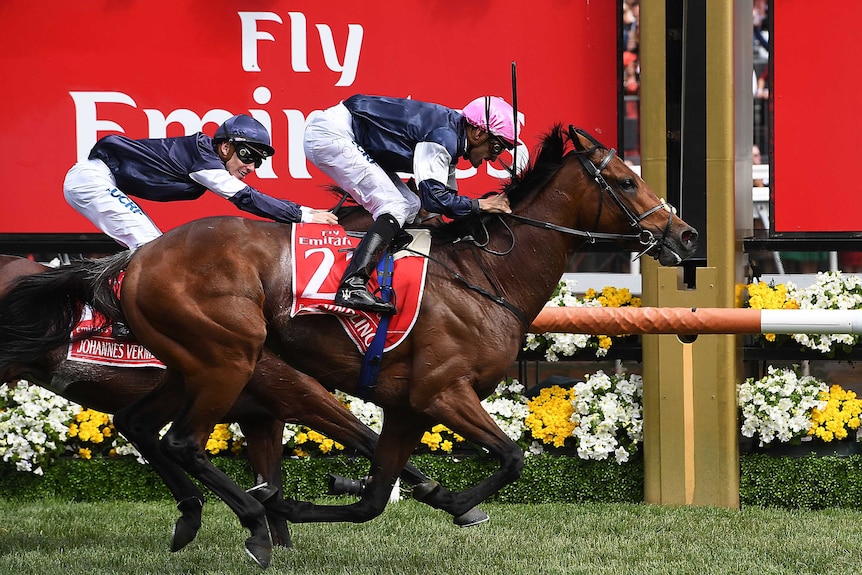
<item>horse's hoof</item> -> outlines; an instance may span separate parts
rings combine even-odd
[[[430,480],[413,487],[412,492],[413,498],[421,502],[425,500],[430,494],[440,487],[439,482],[432,480]]]
[[[246,540],[245,545],[246,552],[251,559],[262,569],[266,569],[270,564],[272,552],[272,547],[267,536],[262,542],[260,537],[253,536]]]
[[[468,527],[481,524],[490,520],[489,515],[477,507],[475,507],[462,515],[453,517],[453,523],[461,527]]]
[[[171,543],[171,551],[176,552],[182,549],[192,541],[194,540],[200,527],[200,521],[192,522],[181,516],[176,522],[173,529]]]

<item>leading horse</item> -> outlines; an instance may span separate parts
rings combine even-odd
[[[439,422],[486,450],[500,462],[499,470],[466,491],[452,492],[438,485],[427,494],[457,511],[466,511],[520,476],[524,453],[497,425],[481,405],[513,363],[529,325],[548,300],[572,255],[585,243],[604,238],[657,259],[662,265],[675,265],[693,253],[698,235],[617,156],[581,129],[554,127],[545,137],[533,166],[505,186],[514,214],[453,223],[434,230],[421,310],[409,337],[382,358],[374,401],[384,409],[384,423],[361,499],[348,505],[321,505],[295,501],[283,501],[279,511],[290,521],[368,521],[383,512],[392,486],[426,429]],[[233,217],[202,219],[173,230],[133,252],[101,260],[84,261],[69,269],[37,275],[18,283],[0,302],[0,364],[67,339],[77,300],[89,301],[109,317],[124,319],[145,346],[169,366],[162,387],[116,416],[115,424],[145,454],[159,448],[228,504],[251,534],[245,543],[246,551],[262,568],[270,564],[271,552],[263,506],[207,461],[203,447],[210,430],[242,393],[264,348],[274,351],[287,363],[328,387],[355,393],[363,358],[332,315],[291,316],[291,227]],[[152,429],[152,405],[172,390],[180,390],[184,400],[168,433],[157,446]],[[126,270],[119,300],[114,289],[116,276]]]

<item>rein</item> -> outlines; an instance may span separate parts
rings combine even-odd
[[[616,155],[616,150],[611,148],[599,164],[595,164],[587,157],[598,149],[606,149],[587,132],[569,125],[569,137],[578,149],[568,152],[576,156],[586,171],[599,186],[602,199],[606,193],[615,202],[636,232],[631,234],[592,232],[568,227],[530,218],[512,213],[504,215],[515,220],[531,226],[584,238],[592,244],[600,240],[615,241],[613,240],[636,241],[645,248],[633,258],[638,259],[656,247],[663,246],[670,229],[675,209],[663,199],[656,205],[639,215],[630,209],[602,176],[602,172],[610,163]],[[405,247],[405,250],[425,257],[439,265],[468,288],[490,299],[513,313],[528,331],[530,324],[523,312],[504,298],[477,257],[480,269],[496,293],[491,292],[480,286],[470,283],[468,279],[444,263],[428,254],[423,254]],[[468,242],[474,253],[479,249],[493,255],[507,255],[514,247],[514,233],[506,224],[502,214],[497,215],[512,237],[512,246],[504,252],[497,252],[489,249],[490,234],[485,230],[486,241],[481,243],[472,235],[461,237],[453,242]],[[649,230],[642,229],[641,222],[654,213],[663,209],[669,211],[668,220],[662,235],[659,239]],[[593,143],[593,147],[588,149],[581,144],[578,135],[582,135]],[[601,201],[596,217],[596,226],[601,217]],[[515,171],[506,166],[513,176]]]
[[[486,297],[510,311],[521,323],[525,330],[529,329],[531,323],[520,309],[506,300],[503,296],[499,295],[499,291],[494,285],[494,290],[498,293],[493,293],[478,285],[472,283],[465,277],[440,260],[431,255],[420,252],[406,246],[402,251],[406,251],[425,258],[437,264],[452,275],[455,279],[463,283],[465,287]],[[478,258],[477,259],[479,266],[489,283],[493,286],[493,283]],[[470,244],[474,254],[477,247],[474,239]]]

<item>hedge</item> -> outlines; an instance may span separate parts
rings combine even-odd
[[[803,509],[837,508],[862,509],[862,455],[846,457],[809,457],[795,458],[743,453],[740,458],[740,501],[742,505]],[[149,467],[127,458],[121,459],[63,459],[46,468],[44,476],[15,471],[7,467],[0,467],[0,498],[34,500],[45,498],[73,501],[129,500],[142,501],[170,499],[170,495],[162,482]],[[522,478],[498,492],[491,500],[506,503],[581,502],[608,502],[637,503],[643,501],[643,462],[638,461],[621,465],[608,461],[586,461],[570,456],[546,455],[526,457]],[[329,458],[284,459],[283,465],[286,496],[301,499],[313,499],[326,493],[329,472],[357,479],[368,472],[367,460],[336,456]],[[496,461],[483,457],[463,457],[418,455],[410,459],[416,466],[451,489],[463,489],[490,475],[497,467]],[[214,457],[214,463],[242,486],[250,486],[254,482],[246,460]],[[215,497],[204,490],[210,499]]]

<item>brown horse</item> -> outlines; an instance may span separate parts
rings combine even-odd
[[[303,423],[370,459],[377,441],[377,434],[360,421],[316,381],[292,368],[265,349],[250,381],[222,421],[239,423],[246,440],[248,457],[259,484],[266,483],[267,489],[256,488],[254,494],[267,496],[264,503],[270,506],[281,499],[283,486],[281,471],[283,419],[295,423]],[[154,367],[120,367],[75,361],[67,358],[67,345],[47,352],[36,360],[11,366],[0,372],[0,384],[25,379],[81,405],[107,413],[115,413],[143,398],[161,383],[165,370]],[[175,552],[193,540],[201,524],[201,513],[204,499],[197,487],[180,479],[170,483],[182,514],[175,525],[171,546]],[[37,262],[16,256],[0,255],[0,294],[4,293],[18,278],[45,272],[51,268]],[[268,509],[267,514],[273,545],[292,546],[285,518]],[[460,526],[475,525],[488,519],[486,513],[476,508],[453,519]],[[413,486],[425,484],[431,480],[408,463],[402,476],[404,483]],[[163,396],[161,408],[170,422],[176,409],[169,396]],[[355,483],[341,479],[337,484],[355,490]],[[162,461],[160,452],[150,455]],[[336,487],[331,480],[330,490],[335,493]],[[173,465],[169,460],[160,465]]]
[[[434,230],[421,312],[407,340],[383,356],[374,401],[384,409],[384,425],[372,461],[370,477],[360,499],[352,504],[326,506],[294,501],[281,502],[280,510],[289,521],[366,521],[382,513],[394,482],[426,429],[440,422],[499,459],[500,469],[464,492],[451,492],[438,485],[428,494],[456,511],[466,511],[520,476],[524,452],[500,430],[480,404],[513,364],[528,326],[551,295],[570,258],[585,242],[608,238],[672,266],[693,253],[698,233],[674,214],[627,165],[585,132],[571,128],[566,134],[558,125],[546,136],[534,164],[506,187],[514,214],[453,223]],[[115,424],[144,453],[160,449],[229,504],[251,534],[245,549],[262,567],[272,558],[263,506],[208,462],[203,447],[213,425],[227,413],[249,381],[264,347],[328,387],[355,393],[363,358],[332,316],[315,315],[291,317],[291,226],[226,217],[196,221],[171,231],[134,252],[100,260],[83,261],[68,269],[33,276],[17,284],[0,302],[0,365],[67,338],[76,300],[92,301],[96,308],[114,318],[124,318],[147,348],[168,365],[164,383],[156,392],[118,414]],[[184,397],[169,433],[156,445],[153,406],[165,392]],[[114,276],[126,269],[120,301],[112,289]]]

